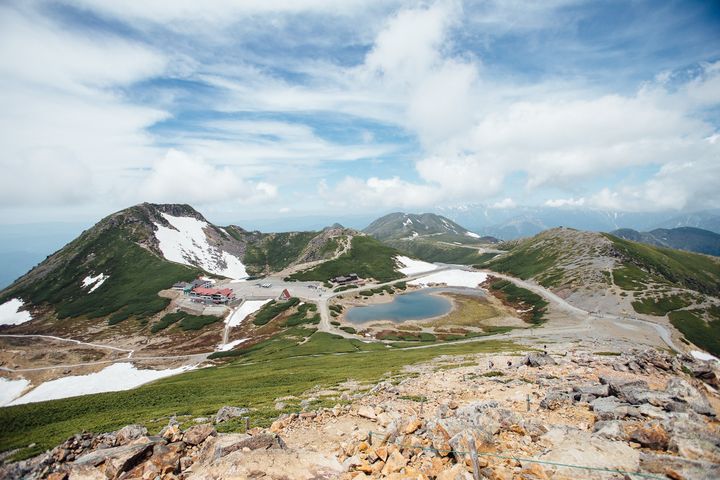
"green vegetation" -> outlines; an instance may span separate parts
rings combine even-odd
[[[491,290],[499,293],[501,298],[510,304],[530,307],[533,309],[525,315],[525,319],[531,323],[536,324],[542,323],[548,302],[544,300],[541,296],[534,293],[526,289],[522,288],[507,280],[495,280],[489,286]]]
[[[687,307],[693,303],[685,297],[680,295],[673,295],[669,296],[662,296],[658,298],[646,297],[632,302],[632,306],[637,313],[659,316],[663,316],[672,311]]]
[[[264,325],[276,317],[290,308],[300,303],[300,299],[294,297],[285,302],[278,302],[273,300],[264,305],[255,315],[253,322],[254,324],[259,326]]]
[[[328,307],[331,312],[342,313],[343,309],[343,307],[342,305],[334,304],[336,305],[331,305]]]
[[[508,253],[500,257],[485,263],[485,266],[493,270],[511,274],[522,279],[526,279],[550,272],[557,262],[559,255],[551,249],[547,248],[543,242],[537,243],[530,239],[519,244]],[[541,284],[545,285],[542,281]]]
[[[593,354],[600,356],[620,356],[621,354],[620,352],[606,351],[598,351],[600,352],[596,352]]]
[[[166,314],[157,322],[151,326],[151,332],[154,333],[165,329],[179,321],[179,327],[185,331],[194,331],[202,329],[205,326],[220,321],[221,317],[210,315],[197,316],[180,311],[177,312]]]
[[[177,281],[189,281],[201,274],[200,270],[164,260],[115,231],[106,230],[91,238],[87,232],[71,243],[58,254],[68,258],[66,263],[58,263],[58,267],[50,274],[44,277],[36,277],[25,284],[18,284],[8,289],[0,300],[0,304],[13,297],[19,296],[33,304],[50,304],[54,306],[60,319],[81,317],[96,318],[112,315],[109,319],[109,324],[115,324],[132,317],[139,319],[147,318],[166,308],[171,300],[157,296],[159,291],[168,288]],[[93,293],[88,293],[88,288],[81,288],[80,280],[88,275],[104,273],[110,277]]]
[[[356,273],[362,278],[373,278],[383,282],[401,278],[403,274],[397,273],[394,257],[398,254],[397,250],[386,246],[371,237],[363,236],[357,236],[352,238],[352,245],[349,251],[341,255],[336,259],[325,262],[311,269],[293,274],[290,277],[296,280],[309,281],[325,281],[338,276]]]
[[[358,288],[358,286],[353,284],[349,285],[347,285],[339,286],[332,291],[337,292],[341,292],[349,290]],[[329,286],[328,288],[332,287],[332,284],[328,284]]]
[[[439,238],[434,237],[431,239],[402,240],[386,241],[384,243],[411,257],[417,258],[429,262],[438,262],[469,265],[481,263],[496,255],[494,254],[479,254],[477,249],[471,247],[450,245],[442,243],[438,243]]]
[[[265,271],[267,269],[271,271],[279,271],[286,267],[296,260],[307,246],[311,240],[317,236],[318,232],[287,232],[285,233],[277,233],[269,235],[261,241],[256,243],[248,244],[243,259],[243,263],[254,273]]]
[[[494,371],[490,371],[482,373],[480,376],[485,377],[490,377],[488,378],[495,377],[504,376],[504,373],[500,371],[498,371],[492,370]]]
[[[344,326],[340,327],[340,329],[348,333],[352,334],[356,334],[357,332],[358,331],[354,328],[349,326]]]
[[[320,321],[320,313],[309,314],[312,312],[317,312],[317,305],[312,303],[304,303],[297,308],[297,312],[287,318],[284,325],[290,327],[305,324],[318,324]]]
[[[384,295],[386,293],[390,294],[394,294],[395,290],[392,285],[387,285],[372,289],[360,291],[359,294],[365,297],[370,297],[376,294],[380,295]]]
[[[701,311],[691,311],[679,310],[670,312],[669,317],[672,325],[680,331],[691,342],[716,356],[720,356],[720,319],[714,319],[708,322],[703,320]]]
[[[339,247],[339,241],[335,238],[329,238],[325,243],[320,250],[320,254],[325,258],[331,255],[335,254]]]
[[[615,284],[623,290],[636,291],[641,291],[645,289],[651,278],[648,274],[633,264],[624,264],[623,266],[613,270],[613,277]]]
[[[707,294],[716,295],[720,294],[720,261],[710,257],[683,251],[646,245],[622,239],[609,234],[603,234],[609,239],[625,258],[625,267],[629,268],[631,264],[643,272],[645,276],[637,272],[635,281],[645,283],[649,279],[683,286],[686,288]],[[615,283],[622,287],[617,278]]]

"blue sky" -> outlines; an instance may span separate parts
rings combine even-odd
[[[0,9],[0,156],[4,173],[0,182],[0,223],[92,219],[142,201],[191,203],[213,220],[229,222],[252,218],[429,210],[472,202],[505,209],[514,205],[576,206],[627,211],[688,210],[720,207],[720,6],[717,2],[595,1],[358,1],[292,0],[110,2],[98,0],[1,2]]]

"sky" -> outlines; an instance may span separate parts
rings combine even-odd
[[[189,203],[213,220],[229,222],[252,218],[289,218],[307,215],[364,215],[395,210],[416,211],[474,203],[496,208],[531,205],[559,208],[573,206],[621,211],[696,210],[720,207],[720,2],[525,0],[484,1],[304,0],[169,0],[110,2],[104,0],[2,1],[0,5],[0,224],[57,221],[88,221],[140,202]]]

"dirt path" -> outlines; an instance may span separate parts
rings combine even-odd
[[[29,334],[26,335],[22,334],[0,334],[0,337],[27,338],[27,337],[36,338],[43,338],[74,343],[80,345],[84,345],[102,349],[107,349],[124,352],[128,352],[128,358],[132,357],[135,350],[101,344],[84,342],[78,340],[47,335]]]

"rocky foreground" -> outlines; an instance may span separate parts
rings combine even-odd
[[[340,393],[336,407],[311,410],[306,400],[307,411],[282,416],[267,429],[254,428],[245,433],[218,434],[213,424],[248,411],[226,406],[215,417],[183,430],[174,419],[155,436],[139,425],[131,425],[112,433],[76,435],[53,450],[32,459],[0,467],[0,478],[97,479],[256,479],[435,479],[439,480],[484,479],[670,478],[675,479],[720,479],[720,395],[720,369],[716,364],[650,350],[633,352],[616,356],[579,351],[566,353],[559,348],[554,354],[532,353],[524,357],[479,355],[460,359],[442,358],[432,363],[413,367],[403,381],[382,382],[367,390],[359,387]],[[647,476],[629,475],[640,471]]]

